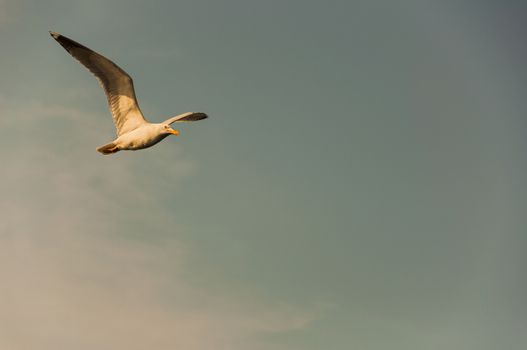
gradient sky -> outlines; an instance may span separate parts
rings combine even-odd
[[[0,216],[0,348],[12,350],[146,350],[319,350],[527,349],[527,234],[526,98],[527,86],[527,3],[509,0],[244,1],[0,0]],[[153,122],[190,110],[208,112],[210,120],[181,126],[181,137],[170,137],[152,149],[103,157],[94,148],[113,140],[114,130],[103,93],[95,79],[49,36],[47,30],[55,30],[111,58],[133,76],[142,111]]]

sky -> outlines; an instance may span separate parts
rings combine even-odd
[[[0,277],[0,348],[12,350],[126,349],[237,350],[457,349],[461,350],[527,349],[526,209],[527,93],[526,3],[504,0],[246,1],[0,0]],[[101,156],[94,149],[112,140],[115,132],[102,90],[90,73],[72,59],[48,34],[48,29],[59,32],[109,57],[133,77],[140,106],[147,119],[156,122],[190,110],[209,113],[209,120],[180,126],[181,137],[170,137],[151,149]]]

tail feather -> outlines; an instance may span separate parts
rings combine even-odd
[[[115,153],[119,151],[120,150],[113,142],[99,147],[98,149],[97,147],[97,151],[105,155],[107,155]]]

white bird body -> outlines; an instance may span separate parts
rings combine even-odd
[[[96,149],[105,155],[115,153],[121,150],[137,150],[151,147],[170,135],[179,135],[179,131],[173,129],[169,126],[175,122],[187,122],[201,120],[207,118],[206,113],[189,112],[170,118],[162,123],[149,123],[144,117],[138,105],[131,77],[123,70],[110,60],[88,48],[58,33],[50,32],[51,36],[75,58],[96,76],[105,92],[117,132],[117,139]]]
[[[113,142],[119,149],[124,150],[135,150],[147,148],[152,146],[156,144],[162,140],[166,137],[170,135],[170,133],[166,133],[166,130],[163,126],[163,124],[159,124],[147,123],[131,131],[120,136],[115,140]]]

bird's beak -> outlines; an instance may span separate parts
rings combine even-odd
[[[177,136],[181,133],[177,130],[171,129],[170,128],[169,132],[174,135]]]

